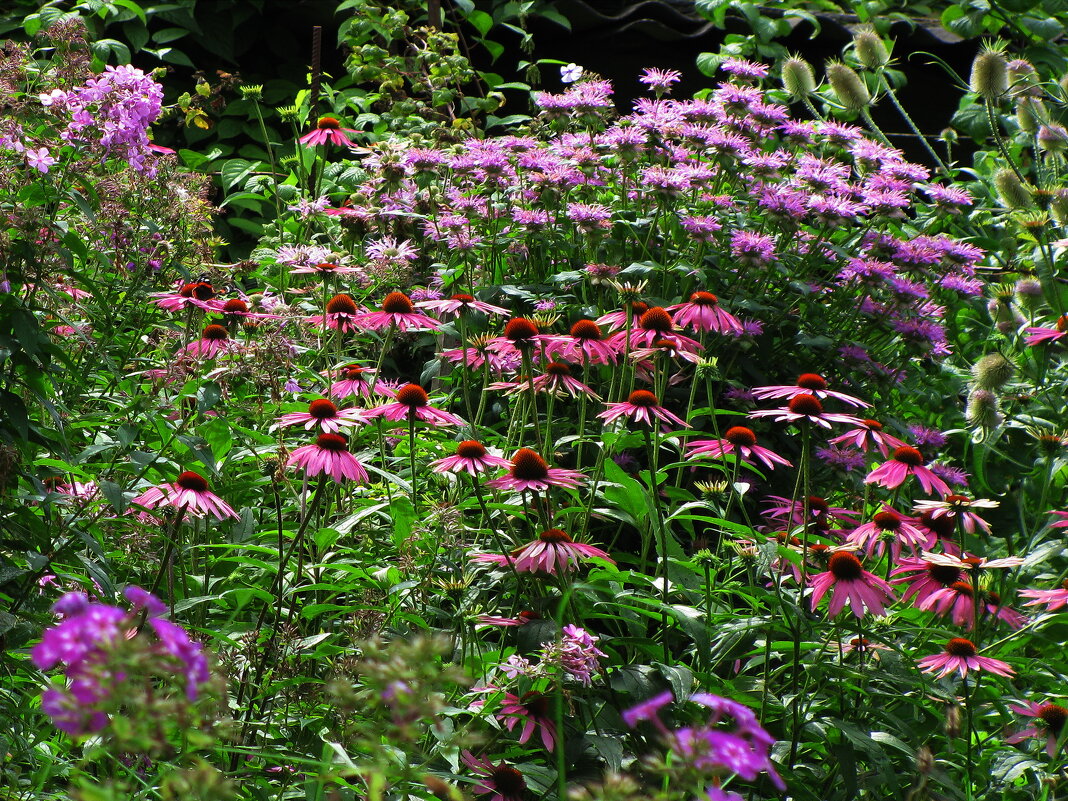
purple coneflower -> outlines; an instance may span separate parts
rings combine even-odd
[[[562,468],[551,468],[539,454],[529,448],[520,448],[512,457],[508,475],[487,482],[486,486],[498,489],[508,489],[521,492],[530,491],[543,491],[552,486],[573,488],[578,486],[586,478],[581,472]]]
[[[447,299],[428,300],[416,302],[414,306],[430,309],[439,314],[445,314],[458,316],[463,315],[473,310],[487,314],[506,315],[510,314],[507,309],[477,300],[473,295],[458,293]]]
[[[596,416],[610,423],[621,417],[625,417],[633,421],[653,425],[655,418],[668,423],[673,423],[686,427],[690,427],[688,423],[661,406],[655,394],[647,390],[636,390],[631,392],[626,402],[607,404],[607,409]]]
[[[688,326],[699,331],[714,331],[721,333],[741,334],[743,330],[741,322],[735,317],[721,308],[716,295],[705,291],[698,291],[691,294],[689,301],[667,307],[667,311],[674,313],[674,322],[681,326]]]
[[[340,123],[335,117],[325,116],[318,119],[314,129],[298,139],[299,143],[312,146],[317,146],[329,143],[350,147],[356,146],[345,134],[358,132],[354,129],[342,128]]]
[[[184,352],[190,355],[209,359],[213,359],[222,354],[228,353],[237,348],[237,344],[230,340],[229,333],[224,326],[217,324],[210,324],[202,330],[201,339],[190,343],[185,347]]]
[[[352,364],[340,369],[337,380],[330,385],[330,395],[340,399],[352,396],[361,396],[368,399],[377,391],[378,383],[374,378],[376,371],[356,364]]]
[[[337,433],[343,427],[351,427],[367,423],[363,411],[353,408],[340,410],[330,401],[326,399],[318,399],[310,402],[307,412],[288,413],[281,416],[277,422],[278,427],[287,427],[297,425],[304,425],[305,429],[309,430],[318,425],[322,431],[329,433]]]
[[[429,329],[436,330],[442,326],[440,322],[421,313],[416,311],[409,297],[401,292],[396,291],[388,294],[384,299],[380,311],[361,314],[356,321],[359,326],[367,330],[379,330],[395,326],[398,331],[421,330]]]
[[[287,464],[303,468],[309,477],[325,474],[330,476],[334,481],[340,483],[343,478],[366,483],[369,479],[365,469],[355,457],[348,450],[348,440],[343,434],[324,433],[319,435],[314,443],[298,448],[292,452]]]
[[[230,517],[236,518],[240,516],[224,501],[209,490],[208,482],[195,471],[183,471],[174,482],[162,484],[148,490],[132,500],[131,504],[153,509],[163,504],[182,510],[196,517],[209,514],[220,520]]]
[[[874,483],[889,489],[894,489],[902,485],[909,476],[915,476],[925,492],[931,493],[933,491],[944,497],[950,494],[950,486],[932,472],[930,468],[924,466],[924,459],[919,450],[910,446],[901,446],[894,450],[891,459],[871,471],[865,479],[865,483]]]
[[[507,396],[530,390],[532,385],[535,392],[544,392],[559,397],[567,396],[576,397],[580,394],[596,399],[601,399],[591,388],[571,376],[571,367],[567,363],[553,361],[545,366],[545,372],[529,380],[522,376],[513,381],[496,382],[489,384],[488,389],[504,391]]]
[[[618,349],[604,340],[601,330],[597,323],[591,320],[583,319],[576,322],[572,325],[568,336],[553,337],[546,346],[546,354],[551,358],[564,358],[572,362],[586,361],[592,364],[610,364],[618,361]]]
[[[899,560],[899,566],[891,570],[891,585],[907,584],[908,587],[902,597],[902,601],[907,601],[915,595],[914,604],[920,606],[935,592],[951,586],[961,578],[963,571],[959,566],[934,563],[923,559],[906,557]]]
[[[863,568],[859,559],[847,551],[837,551],[829,558],[829,570],[814,576],[810,579],[813,590],[811,602],[813,610],[825,594],[833,587],[832,597],[828,609],[828,616],[833,618],[843,609],[848,601],[853,614],[858,618],[863,617],[865,608],[878,616],[885,615],[885,604],[893,602],[896,598],[889,584]]]
[[[849,444],[866,452],[870,446],[875,446],[884,457],[888,457],[890,448],[904,447],[907,443],[892,435],[885,433],[881,423],[873,419],[861,419],[857,428],[844,434],[828,440],[829,445],[840,445]]]
[[[1024,589],[1018,591],[1019,596],[1030,599],[1024,606],[1032,606],[1047,605],[1047,612],[1054,612],[1068,605],[1068,581],[1060,588],[1048,590]]]
[[[490,795],[489,801],[523,801],[528,787],[521,772],[502,761],[494,764],[485,758],[477,758],[469,751],[463,751],[461,758],[463,763],[482,779],[473,786],[474,792],[479,795]]]
[[[815,395],[806,393],[793,395],[789,400],[786,407],[775,409],[754,411],[749,413],[748,417],[770,417],[779,422],[796,422],[804,420],[829,429],[834,422],[854,425],[859,422],[857,417],[845,414],[825,412],[822,404]]]
[[[1025,728],[1007,737],[1005,741],[1009,744],[1017,744],[1031,737],[1046,739],[1045,751],[1051,759],[1055,757],[1057,746],[1066,721],[1068,721],[1068,708],[1052,703],[1041,704],[1031,701],[1026,701],[1021,704],[1010,704],[1010,709],[1026,717],[1032,718],[1033,722]]]
[[[433,470],[440,473],[449,472],[458,473],[465,472],[472,476],[476,476],[480,473],[496,468],[509,467],[511,463],[504,458],[490,454],[482,444],[474,440],[461,441],[457,446],[455,455],[436,460],[429,465]]]
[[[983,670],[1009,678],[1016,673],[1007,663],[993,658],[979,656],[973,641],[963,638],[953,638],[948,641],[944,652],[922,658],[917,663],[923,672],[932,673],[939,670],[937,678],[942,678],[956,671],[964,679],[970,669],[977,672]]]
[[[343,293],[334,296],[327,303],[323,315],[316,315],[306,319],[310,323],[345,333],[358,330],[357,321],[359,314],[359,308],[349,295]]]
[[[158,306],[168,311],[180,311],[190,307],[208,311],[217,311],[221,304],[216,300],[216,292],[210,283],[203,281],[184,284],[175,292],[167,292],[153,293],[149,296],[155,298],[154,302]]]
[[[1068,335],[1068,314],[1059,317],[1053,328],[1039,327],[1027,327],[1024,332],[1026,335],[1025,342],[1028,346],[1032,346],[1049,342],[1056,342]]]
[[[720,458],[726,455],[733,455],[751,464],[753,459],[758,459],[769,469],[774,469],[777,464],[792,466],[789,461],[768,449],[757,445],[757,437],[751,429],[741,426],[733,426],[725,431],[722,439],[712,440],[697,440],[687,443],[688,454],[687,459],[705,455]]]
[[[589,544],[575,542],[562,530],[554,528],[541,532],[535,540],[516,549],[508,556],[490,554],[491,559],[482,558],[478,561],[490,561],[507,564],[510,560],[517,572],[544,573],[554,575],[575,571],[582,560],[593,558],[599,558],[614,564],[613,560],[602,550]]]
[[[946,517],[960,522],[967,533],[974,534],[978,528],[987,533],[991,532],[990,525],[971,509],[989,509],[999,507],[999,502],[987,499],[971,499],[966,496],[956,494],[952,494],[945,497],[943,501],[924,500],[916,501],[913,506],[915,512],[929,513],[932,518]]]
[[[823,377],[813,373],[805,373],[798,377],[796,385],[791,386],[783,385],[775,385],[752,388],[753,396],[762,400],[784,398],[789,399],[802,395],[811,395],[820,400],[827,398],[833,398],[856,407],[865,407],[869,404],[851,395],[827,389],[827,382]]]
[[[413,421],[417,420],[443,426],[447,425],[456,426],[463,425],[463,420],[455,415],[430,405],[429,398],[425,390],[417,384],[407,384],[396,391],[393,402],[371,408],[365,413],[369,417],[381,416],[391,421]]]
[[[553,751],[557,733],[555,725],[550,716],[550,698],[541,692],[531,691],[519,697],[507,692],[495,717],[511,732],[519,723],[523,724],[519,738],[519,744],[526,744],[536,730],[540,732],[541,740],[546,750]]]
[[[906,547],[914,554],[933,543],[929,535],[918,528],[910,520],[884,504],[881,510],[873,515],[872,520],[850,531],[846,536],[846,542],[862,549],[870,556],[874,554],[880,557],[885,553],[887,542],[895,560],[899,559],[902,547]]]

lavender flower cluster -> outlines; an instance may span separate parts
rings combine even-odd
[[[75,737],[102,731],[110,721],[108,707],[123,697],[122,686],[140,677],[156,682],[161,665],[183,680],[187,701],[196,701],[201,688],[210,678],[208,663],[200,643],[193,641],[183,628],[161,617],[167,609],[155,595],[132,585],[123,593],[133,608],[128,612],[116,606],[90,602],[86,593],[67,592],[53,605],[53,612],[62,619],[56,626],[46,630],[30,655],[34,663],[42,672],[63,664],[67,687],[52,686],[42,693],[42,707],[59,729]],[[131,672],[131,665],[142,670],[140,674]],[[148,629],[140,620],[143,612]]]

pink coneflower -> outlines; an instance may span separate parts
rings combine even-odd
[[[524,626],[532,621],[541,619],[541,616],[532,611],[525,610],[519,612],[515,618],[509,618],[500,616],[486,615],[478,615],[477,620],[481,624],[505,627],[519,627]]]
[[[411,383],[397,389],[394,402],[370,408],[365,414],[369,417],[381,416],[391,421],[413,421],[417,420],[437,425],[463,425],[464,421],[455,415],[430,405],[429,398],[425,390],[419,385]]]
[[[503,390],[507,396],[530,390],[532,384],[535,392],[544,392],[559,397],[569,396],[576,397],[580,394],[599,400],[600,396],[589,387],[571,376],[571,367],[567,363],[553,361],[547,364],[544,368],[545,372],[529,380],[521,376],[514,381],[496,382],[490,384],[488,388],[494,390]]]
[[[829,529],[831,520],[843,521],[855,525],[858,517],[857,513],[845,508],[831,506],[826,499],[813,495],[796,501],[780,496],[768,496],[771,505],[764,511],[764,515],[772,519],[788,518],[791,525],[799,526],[816,522],[820,528]],[[804,511],[806,506],[808,510],[808,520],[805,519]]]
[[[510,313],[507,309],[477,300],[473,295],[460,293],[452,295],[449,299],[428,300],[416,302],[414,305],[421,308],[426,308],[443,315],[461,316],[467,314],[471,309],[488,315],[492,314],[505,316]]]
[[[898,560],[903,546],[907,547],[914,555],[932,543],[928,534],[916,527],[911,521],[884,504],[881,510],[874,515],[872,520],[849,532],[846,536],[846,542],[856,545],[870,555],[883,556],[888,541],[895,561]]]
[[[802,395],[811,395],[820,400],[827,398],[833,398],[856,407],[865,407],[869,404],[851,395],[827,389],[827,382],[823,377],[812,373],[805,373],[798,377],[797,384],[792,386],[782,385],[776,385],[752,388],[752,395],[760,400],[785,398],[789,399]]]
[[[904,441],[883,431],[883,425],[878,421],[871,419],[861,419],[857,428],[844,434],[828,440],[829,445],[851,445],[866,452],[870,446],[876,447],[885,458],[889,455],[889,449],[907,446]]]
[[[345,266],[332,262],[318,262],[320,263],[301,265],[290,270],[290,274],[318,274],[324,276],[330,275],[349,274],[363,272],[359,267]]]
[[[531,354],[551,341],[551,337],[540,334],[537,324],[528,318],[519,317],[510,319],[505,325],[502,336],[494,338],[487,344],[487,348],[503,357],[516,356],[521,358],[524,353]]]
[[[1068,335],[1068,315],[1063,315],[1058,318],[1053,328],[1039,327],[1029,327],[1025,329],[1026,336],[1025,341],[1026,345],[1032,346],[1049,342],[1056,342]]]
[[[227,330],[224,326],[217,324],[210,324],[202,330],[201,339],[188,344],[183,351],[187,354],[204,358],[211,359],[234,350],[238,346],[230,338]]]
[[[967,581],[959,580],[949,586],[934,591],[922,601],[916,604],[917,608],[926,611],[932,611],[940,617],[950,616],[954,624],[971,630],[974,624],[975,611],[975,593],[973,585]]]
[[[546,346],[546,354],[551,358],[564,358],[572,362],[587,361],[591,364],[611,364],[618,360],[618,349],[605,341],[600,328],[596,322],[586,319],[576,321],[572,326],[568,336],[553,337]]]
[[[726,430],[722,439],[712,440],[697,440],[687,443],[688,454],[687,459],[699,456],[711,456],[717,459],[727,455],[733,455],[749,463],[758,458],[768,469],[774,469],[777,464],[792,466],[789,461],[768,449],[757,445],[757,437],[751,429],[741,426],[734,426]]]
[[[277,422],[278,427],[287,427],[295,425],[304,425],[305,429],[309,430],[316,426],[320,427],[322,431],[329,433],[337,433],[343,427],[351,427],[367,423],[361,410],[353,408],[340,410],[330,401],[326,399],[318,399],[310,402],[307,412],[288,413],[281,416]]]
[[[473,791],[479,795],[490,795],[489,801],[523,801],[527,791],[527,786],[522,773],[517,769],[508,765],[504,761],[494,764],[485,758],[477,758],[469,751],[464,750],[461,757],[464,764],[482,779],[473,785]]]
[[[306,318],[309,323],[346,333],[358,330],[357,321],[359,314],[359,308],[349,295],[342,293],[336,295],[327,302],[324,314]]]
[[[689,424],[660,405],[655,393],[645,390],[636,390],[631,392],[626,402],[607,404],[607,409],[596,416],[608,422],[612,422],[621,417],[637,422],[642,422],[648,425],[653,425],[655,418],[668,423],[672,423],[689,428]]]
[[[240,516],[224,501],[209,490],[208,482],[196,472],[186,471],[181,473],[173,483],[167,483],[151,488],[132,500],[131,504],[150,509],[163,505],[185,510],[187,514],[198,517],[209,514],[220,520],[230,517],[236,518]]]
[[[901,600],[906,601],[915,596],[913,603],[918,606],[924,603],[931,595],[940,590],[951,586],[961,578],[964,572],[960,567],[933,563],[923,559],[906,557],[899,560],[899,566],[891,571],[891,584],[909,584]]]
[[[792,423],[804,420],[829,429],[834,422],[854,425],[859,422],[856,417],[845,414],[825,412],[822,404],[814,394],[795,394],[789,399],[787,407],[775,409],[754,411],[749,413],[748,417],[770,417],[779,422],[788,422]]]
[[[310,478],[326,473],[336,482],[340,483],[344,478],[365,483],[369,480],[367,472],[357,459],[348,450],[348,440],[344,435],[332,433],[324,433],[319,435],[314,443],[298,448],[292,452],[287,464],[303,468]]]
[[[351,396],[361,396],[369,399],[377,391],[378,383],[374,378],[376,371],[356,364],[352,364],[340,369],[337,375],[339,379],[331,384],[329,394],[338,398],[345,398]]]
[[[703,347],[698,341],[677,333],[671,313],[660,307],[651,307],[637,318],[637,323],[630,331],[629,347],[652,347],[655,341],[669,337],[674,341],[679,349],[694,352],[702,351]],[[623,330],[614,335],[609,341],[619,349],[627,344],[627,332]]]
[[[430,465],[433,470],[440,473],[449,472],[457,473],[465,472],[473,476],[497,468],[510,467],[510,462],[504,458],[490,454],[482,444],[473,440],[461,441],[457,446],[455,455],[447,457],[434,461]]]
[[[935,564],[956,567],[962,570],[969,570],[1016,567],[1024,563],[1024,559],[1019,557],[1005,557],[998,559],[989,559],[985,557],[979,557],[966,553],[959,556],[942,553],[923,552],[921,556],[924,560]]]
[[[910,446],[901,446],[894,450],[891,459],[873,470],[865,479],[865,483],[874,483],[889,489],[894,489],[902,485],[909,476],[915,476],[925,492],[931,493],[933,491],[944,497],[950,494],[950,488],[948,484],[932,472],[930,468],[924,466],[924,459],[920,451]]]
[[[209,311],[216,311],[221,304],[216,300],[216,292],[210,283],[203,281],[184,284],[175,292],[167,292],[153,293],[149,296],[155,298],[156,305],[168,311],[179,311],[191,307]]]
[[[674,321],[677,325],[690,327],[699,331],[713,331],[726,334],[741,334],[743,330],[741,322],[735,317],[721,308],[717,296],[709,292],[698,291],[691,294],[689,301],[667,307],[667,311],[674,313]]]
[[[223,316],[225,322],[229,324],[255,320],[272,319],[281,319],[280,315],[250,311],[249,305],[244,299],[238,298],[233,298],[225,302],[218,310]]]
[[[939,670],[937,678],[942,678],[956,671],[964,679],[969,670],[976,671],[984,670],[1001,676],[1010,677],[1015,674],[1014,670],[1005,662],[991,658],[979,656],[974,643],[964,638],[954,638],[948,641],[944,652],[922,658],[917,663],[923,672],[931,673]]]
[[[300,138],[298,143],[311,146],[317,146],[329,143],[350,147],[355,147],[354,143],[345,135],[358,133],[355,129],[342,128],[340,123],[335,117],[325,116],[319,118],[314,129]]]
[[[1054,612],[1068,605],[1068,581],[1061,588],[1048,590],[1024,589],[1017,591],[1020,597],[1031,599],[1023,606],[1034,606],[1047,605],[1047,612]]]
[[[524,745],[531,737],[535,731],[539,731],[542,743],[548,752],[553,750],[557,733],[555,725],[550,716],[550,698],[543,693],[532,691],[519,697],[507,692],[495,717],[511,732],[519,723],[523,723],[518,742]]]
[[[1011,704],[1010,709],[1019,714],[1033,719],[1033,723],[1020,731],[1007,737],[1005,742],[1009,744],[1017,744],[1032,737],[1046,740],[1045,751],[1051,759],[1055,757],[1058,743],[1068,717],[1068,708],[1052,703],[1041,704],[1031,701],[1026,701],[1021,704]]]
[[[989,509],[999,507],[999,502],[987,499],[970,499],[966,496],[956,494],[952,494],[945,497],[943,501],[924,500],[916,501],[913,506],[915,512],[929,513],[932,518],[948,517],[961,523],[965,531],[970,534],[974,534],[978,528],[987,533],[991,532],[990,525],[971,509]]]
[[[397,330],[402,332],[410,330],[438,330],[441,326],[440,322],[421,313],[416,311],[409,297],[403,293],[394,291],[388,294],[384,299],[380,311],[363,314],[357,318],[357,324],[362,328],[368,330],[380,330],[395,326]]]
[[[811,577],[810,582],[813,589],[811,603],[813,610],[825,594],[833,587],[833,591],[827,614],[833,618],[843,609],[848,601],[853,614],[858,618],[862,618],[866,609],[879,617],[885,615],[885,604],[893,602],[896,598],[889,584],[863,568],[859,559],[848,551],[839,551],[832,554],[829,560],[829,570]]]
[[[581,472],[562,468],[550,468],[539,454],[529,448],[520,448],[512,457],[508,475],[485,483],[488,487],[518,491],[545,491],[551,486],[574,488],[578,486],[586,478]]]
[[[591,558],[599,558],[614,564],[613,560],[602,550],[589,544],[574,542],[566,532],[553,528],[540,533],[538,538],[512,551],[510,555],[490,554],[481,555],[476,560],[501,564],[511,563],[517,572],[543,573],[555,575],[574,571],[583,560]]]

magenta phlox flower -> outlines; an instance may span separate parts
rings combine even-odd
[[[831,599],[828,609],[828,616],[833,618],[849,603],[852,613],[858,618],[862,618],[866,610],[878,616],[885,616],[885,605],[896,600],[896,596],[888,583],[862,568],[859,558],[847,551],[837,551],[830,556],[828,571],[809,578],[813,591],[811,602],[813,610],[825,594],[833,588]]]
[[[608,422],[612,422],[620,418],[625,418],[632,421],[645,423],[650,426],[654,424],[654,419],[688,428],[689,424],[660,405],[655,394],[646,390],[636,390],[631,392],[626,402],[607,404],[607,409],[596,416]]]
[[[865,483],[874,483],[892,490],[901,486],[909,476],[915,476],[926,493],[936,492],[944,498],[951,493],[949,485],[924,465],[924,459],[920,451],[910,446],[903,446],[895,449],[891,459],[871,471],[865,479]]]
[[[789,461],[768,449],[757,445],[756,435],[751,429],[741,426],[733,426],[725,431],[722,439],[710,440],[695,440],[687,443],[686,447],[688,451],[687,458],[691,459],[701,456],[709,456],[715,458],[733,455],[750,464],[757,459],[769,469],[774,469],[777,465],[792,466]]]
[[[298,139],[298,143],[310,146],[319,146],[330,143],[347,147],[354,147],[355,145],[347,135],[358,133],[355,129],[343,128],[336,118],[328,116],[318,118],[315,128]]]
[[[565,673],[587,687],[591,686],[593,676],[600,672],[600,660],[607,655],[596,647],[600,638],[577,626],[569,624],[563,627],[561,637],[557,643],[543,644],[542,659],[544,663],[557,664],[563,669]]]
[[[330,476],[334,481],[340,483],[344,478],[366,484],[369,480],[365,467],[348,450],[348,440],[344,435],[335,433],[321,433],[314,443],[295,449],[286,464],[302,468],[309,477],[325,474]]]
[[[473,477],[490,470],[510,467],[511,463],[505,458],[489,453],[485,446],[474,440],[468,440],[458,443],[455,455],[433,461],[430,465],[435,472],[467,473]]]
[[[866,452],[873,445],[884,457],[888,457],[891,448],[895,449],[907,445],[903,440],[884,432],[882,424],[872,419],[861,419],[857,428],[844,434],[828,440],[829,445],[851,445]]]
[[[487,487],[498,489],[506,489],[519,492],[532,491],[543,491],[552,486],[570,488],[578,487],[585,477],[581,472],[563,468],[550,468],[543,458],[536,452],[527,448],[520,448],[512,457],[508,475],[485,483]]]
[[[69,667],[79,666],[94,651],[108,646],[114,641],[125,637],[125,630],[122,624],[127,614],[118,607],[90,602],[84,593],[74,592],[63,595],[53,607],[54,612],[63,610],[63,620],[57,625],[44,631],[40,642],[31,649],[31,660],[41,671],[48,670],[59,664]]]
[[[209,665],[201,644],[191,639],[184,629],[170,621],[157,617],[150,617],[148,622],[154,631],[164,651],[181,663],[187,680],[186,685],[187,698],[191,701],[196,699],[199,687],[210,679]]]
[[[851,395],[828,389],[827,381],[820,374],[806,373],[798,377],[796,385],[775,385],[752,388],[753,397],[761,400],[774,399],[790,399],[803,395],[810,395],[822,401],[827,398],[832,398],[855,407],[865,407],[871,405]]]
[[[1042,704],[1032,701],[1024,701],[1018,704],[1010,704],[1009,708],[1018,714],[1031,718],[1032,722],[1025,728],[1006,737],[1005,743],[1018,744],[1030,738],[1045,739],[1045,751],[1048,757],[1054,759],[1065,723],[1068,719],[1068,708],[1049,702]]]
[[[713,331],[720,333],[739,335],[743,332],[742,324],[736,317],[722,308],[716,295],[705,291],[698,291],[691,294],[689,301],[669,306],[666,310],[673,313],[674,322],[678,325],[691,327],[695,330],[704,332]]]
[[[175,482],[162,484],[151,488],[132,500],[131,504],[149,509],[153,509],[162,505],[184,510],[186,514],[197,517],[209,514],[220,520],[230,517],[235,518],[240,516],[220,498],[209,490],[208,482],[196,472],[186,471],[178,476]]]
[[[635,728],[639,722],[650,721],[666,738],[670,733],[659,716],[660,709],[672,703],[674,699],[671,691],[667,690],[623,711],[621,716],[625,724],[631,728]]]
[[[917,663],[923,672],[932,673],[937,672],[937,678],[943,678],[955,672],[965,679],[969,670],[974,672],[983,671],[1006,677],[1015,676],[1015,672],[1006,662],[988,657],[979,656],[974,643],[964,638],[954,638],[948,641],[944,652],[922,658]]]
[[[365,413],[368,418],[382,417],[392,422],[407,421],[411,423],[418,420],[437,426],[461,426],[465,422],[456,415],[430,405],[429,397],[424,389],[416,384],[408,384],[397,389],[394,402],[380,405],[367,410]]]
[[[859,423],[858,418],[846,414],[825,412],[822,403],[815,395],[804,393],[792,396],[789,400],[786,407],[775,409],[751,411],[748,416],[754,418],[769,417],[778,422],[794,423],[804,421],[817,425],[823,428],[830,429],[832,423],[841,423],[855,425]]]
[[[357,326],[366,330],[379,330],[393,328],[401,332],[415,330],[438,330],[441,326],[440,322],[417,311],[408,296],[400,292],[391,292],[385,297],[380,311],[361,314],[356,319]]]

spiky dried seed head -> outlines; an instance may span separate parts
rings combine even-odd
[[[816,81],[812,66],[800,56],[791,56],[783,62],[781,76],[784,89],[795,99],[806,97],[814,93],[816,89]]]
[[[1004,54],[996,46],[985,48],[978,53],[973,61],[969,83],[971,91],[978,95],[986,101],[995,102],[1008,91],[1009,83],[1008,66]]]
[[[871,105],[871,96],[862,78],[851,68],[841,62],[829,62],[826,66],[827,78],[836,97],[845,108],[852,111],[862,111]]]
[[[1010,381],[1016,371],[1013,363],[999,352],[992,352],[982,357],[972,368],[972,373],[977,387],[986,390],[995,390],[1000,388]]]
[[[890,53],[884,41],[871,26],[858,30],[854,35],[853,44],[857,60],[867,69],[876,70],[888,64],[890,59]]]

